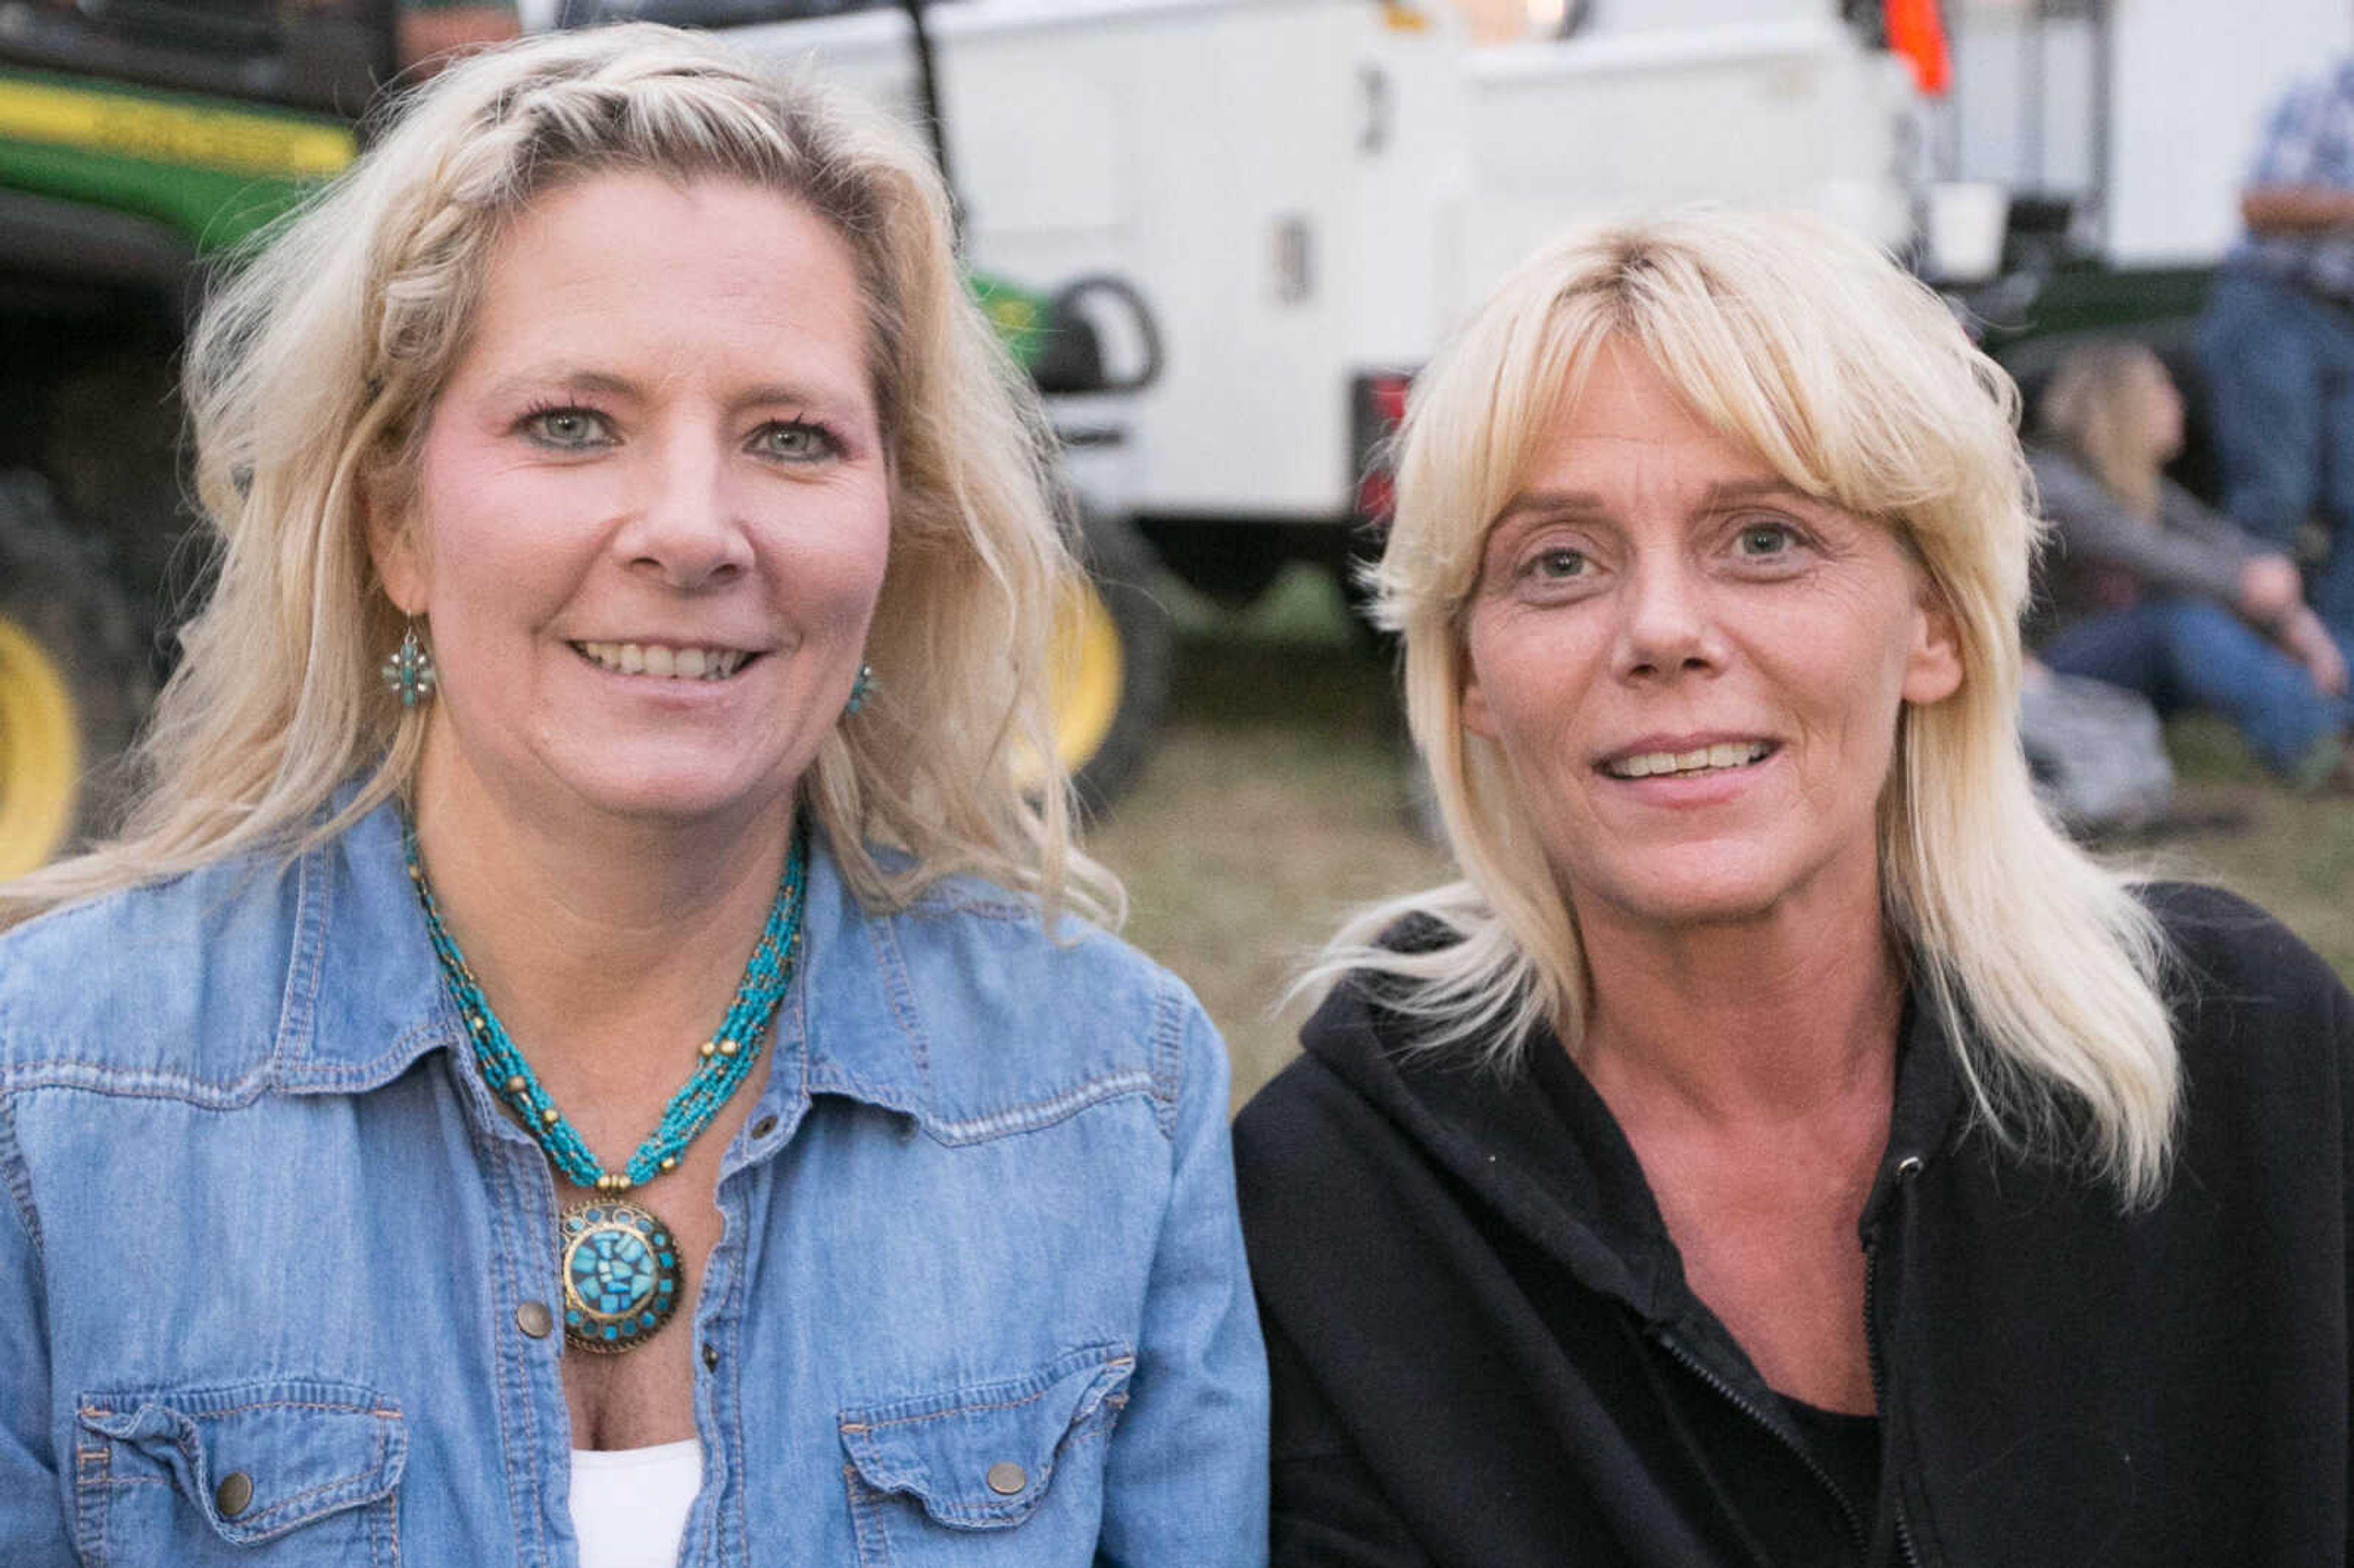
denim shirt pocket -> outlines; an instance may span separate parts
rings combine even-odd
[[[297,1380],[85,1395],[77,1402],[76,1540],[88,1568],[142,1568],[147,1564],[248,1563],[282,1568],[334,1563],[390,1568],[398,1562],[396,1493],[406,1458],[406,1429],[396,1404],[371,1390],[346,1383]]]
[[[1100,1344],[1068,1352],[1026,1373],[840,1414],[839,1429],[848,1462],[844,1468],[862,1568],[915,1568],[936,1563],[1085,1564],[1091,1561],[1103,1503],[1104,1440],[1125,1401],[1135,1356],[1126,1344]]]

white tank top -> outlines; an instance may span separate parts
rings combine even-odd
[[[701,1486],[702,1453],[697,1438],[675,1443],[613,1451],[572,1450],[570,1510],[578,1542],[579,1568],[677,1568],[688,1514]]]

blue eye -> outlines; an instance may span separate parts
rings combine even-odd
[[[1788,554],[1798,543],[1794,531],[1787,524],[1775,522],[1757,522],[1744,524],[1736,535],[1736,547],[1740,554],[1750,559],[1767,559]]]
[[[604,417],[593,410],[580,407],[566,406],[535,409],[523,419],[519,428],[534,442],[555,450],[585,450],[610,443],[611,431]]]
[[[1526,569],[1532,575],[1546,580],[1569,580],[1584,576],[1589,564],[1588,559],[1583,552],[1564,546],[1546,548],[1532,558]]]
[[[765,424],[754,436],[751,445],[757,454],[781,461],[797,463],[815,461],[839,454],[839,444],[824,428],[802,419]]]

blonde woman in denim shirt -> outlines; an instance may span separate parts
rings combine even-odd
[[[189,356],[200,501],[221,535],[220,576],[150,740],[154,788],[120,840],[8,888],[0,962],[0,1560],[9,1563],[1253,1563],[1264,1553],[1264,1371],[1232,1206],[1220,1044],[1182,985],[1086,924],[1119,890],[1070,846],[1042,695],[1052,595],[1069,568],[1045,501],[1039,421],[958,283],[939,185],[908,140],[810,91],[769,86],[684,34],[632,27],[535,42],[461,63],[428,87],[355,171],[277,236],[214,303]]]

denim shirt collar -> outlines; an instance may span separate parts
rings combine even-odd
[[[291,950],[273,1054],[280,1085],[291,1094],[358,1093],[387,1084],[433,1049],[466,1053],[466,1034],[429,943],[405,864],[398,809],[387,802],[334,840],[300,856],[295,864]],[[846,884],[821,831],[811,831],[800,961],[770,1030],[771,1064],[760,1104],[780,1111],[821,1094],[843,1096],[908,1116],[920,1116],[927,1103],[922,1031],[892,921],[869,916]]]

